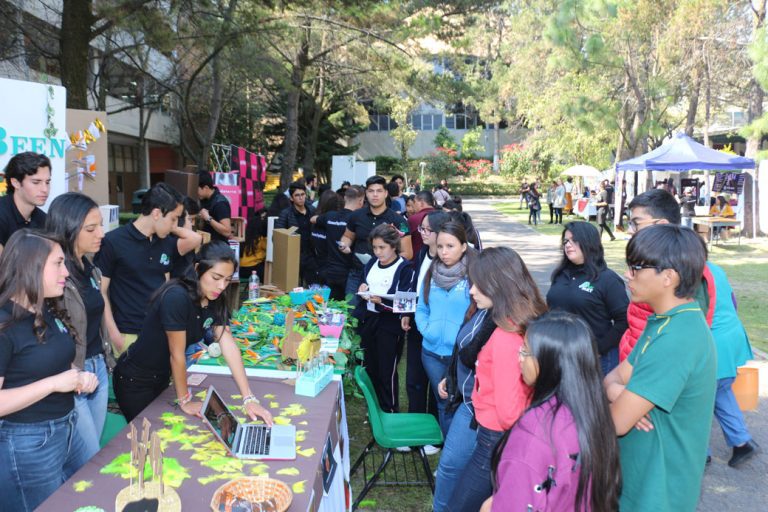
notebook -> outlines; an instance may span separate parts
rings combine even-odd
[[[246,459],[277,460],[294,460],[296,456],[295,427],[291,425],[274,425],[270,427],[265,425],[241,424],[231,412],[213,386],[210,386],[202,408],[203,421],[220,441],[225,445],[230,453],[236,457]]]

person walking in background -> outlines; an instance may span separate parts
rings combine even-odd
[[[555,224],[562,224],[563,220],[563,210],[566,205],[566,196],[565,187],[563,184],[562,180],[558,179],[555,183],[555,187],[553,201],[553,207],[555,215]]]
[[[693,195],[693,191],[691,187],[686,187],[684,190],[684,194],[680,201],[682,225],[691,229],[693,229],[693,217],[695,217],[695,213],[696,199]]]
[[[433,191],[433,195],[435,202],[438,207],[442,207],[445,203],[447,201],[451,199],[450,194],[445,189],[442,184],[438,184]]]
[[[36,228],[40,229],[44,227],[46,214],[39,208],[46,203],[50,192],[51,164],[49,158],[44,155],[32,152],[21,152],[10,159],[3,172],[7,184],[6,195],[0,198],[0,254],[12,234],[20,228]]]
[[[519,209],[522,209],[522,205],[525,200],[526,208],[528,208],[528,193],[530,189],[530,185],[528,184],[527,180],[523,180],[521,185],[520,194]]]
[[[600,183],[600,192],[596,202],[597,212],[596,216],[599,227],[599,235],[602,240],[603,230],[607,231],[611,241],[615,241],[616,239],[611,230],[608,224],[609,210],[609,203],[610,195],[607,189],[607,180],[605,180]]]
[[[541,208],[540,201],[540,195],[535,184],[531,184],[528,191],[527,196],[527,202],[529,209],[528,225],[531,225],[532,221],[534,225],[538,225],[538,215]]]
[[[547,189],[546,196],[546,200],[548,205],[549,211],[549,218],[550,216],[549,224],[554,224],[554,205],[553,207],[554,200],[554,196],[557,185],[556,181],[552,181],[550,185]]]
[[[491,461],[492,453],[505,431],[509,430],[528,407],[531,390],[521,377],[520,366],[513,363],[523,345],[524,325],[546,311],[546,304],[520,256],[514,250],[504,247],[487,248],[477,256],[470,267],[471,295],[478,308],[489,309],[496,328],[482,347],[470,346],[460,352],[461,361],[468,367],[476,370],[472,399],[477,425],[477,438],[475,448],[460,477],[449,503],[448,510],[460,512],[476,512],[493,491],[491,476]]]
[[[422,362],[437,402],[440,426],[445,437],[450,426],[450,415],[446,413],[447,401],[438,395],[438,385],[443,378],[449,365],[457,334],[463,322],[464,315],[470,305],[468,271],[471,264],[473,250],[468,248],[465,230],[462,225],[452,222],[447,222],[441,227],[436,239],[436,255],[425,275],[419,296],[415,315],[416,325],[423,337],[422,352]]]
[[[566,179],[565,183],[563,184],[565,193],[565,204],[564,209],[566,214],[571,215],[573,212],[573,207],[574,187],[573,178],[569,176]]]
[[[551,284],[546,297],[550,310],[561,310],[578,315],[588,324],[593,335],[600,358],[602,374],[606,375],[619,364],[618,348],[619,342],[627,327],[627,309],[629,302],[624,282],[618,274],[608,268],[604,256],[604,250],[596,227],[587,222],[576,221],[567,223],[561,237],[563,256],[558,266],[552,273]]]
[[[75,393],[92,394],[99,384],[96,374],[72,368],[77,346],[82,341],[69,322],[61,301],[68,273],[61,243],[52,235],[23,228],[11,235],[0,258],[0,489],[3,511],[32,511],[52,494],[87,461],[87,452],[76,430]]]
[[[511,430],[507,431],[495,450],[492,463],[495,486],[494,495],[481,507],[481,512],[497,512],[533,510],[612,512],[618,510],[621,481],[618,447],[608,404],[598,371],[598,361],[588,326],[579,317],[561,312],[549,312],[530,322],[526,330],[525,342],[519,352],[518,360],[523,381],[533,389],[530,407]]]

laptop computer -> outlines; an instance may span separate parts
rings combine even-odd
[[[244,459],[279,460],[292,460],[296,458],[296,431],[294,425],[274,425],[270,427],[265,425],[241,424],[232,413],[213,386],[210,385],[202,409],[203,421],[233,456]]]

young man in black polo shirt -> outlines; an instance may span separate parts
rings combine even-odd
[[[198,192],[201,207],[199,215],[206,224],[204,230],[211,234],[211,241],[218,240],[227,242],[231,235],[231,207],[228,199],[214,186],[213,179],[210,173],[206,171],[199,171],[198,176],[199,181]]]
[[[386,180],[381,176],[371,176],[366,182],[366,198],[368,202],[368,206],[355,211],[348,220],[346,229],[339,245],[339,250],[345,254],[353,253],[373,257],[373,252],[368,239],[370,232],[378,225],[386,223],[394,226],[401,234],[401,250],[400,255],[404,258],[410,260],[413,256],[410,232],[405,218],[386,206]],[[362,271],[363,265],[357,256],[353,260],[354,266],[350,270],[347,282],[346,293],[356,294],[362,279]]]
[[[168,237],[178,225],[178,220],[183,211],[182,196],[163,182],[152,187],[143,197],[140,218],[108,233],[102,243],[101,250],[96,256],[95,263],[102,272],[102,292],[105,302],[104,314],[109,337],[112,343],[116,356],[122,353],[136,338],[142,328],[151,295],[167,280],[172,264],[172,259],[176,250],[182,254],[186,253],[173,237]]]
[[[355,211],[363,207],[365,192],[361,186],[355,185],[347,188],[344,195],[345,199],[344,209],[330,212],[316,217],[316,225],[325,228],[328,258],[326,268],[321,272],[331,291],[331,298],[338,300],[344,300],[346,293],[346,284],[349,270],[353,265],[353,255],[342,253],[339,248],[339,243],[346,230],[348,219]]]
[[[300,261],[300,281],[306,285],[318,283],[318,269],[312,242],[312,229],[311,218],[315,215],[315,210],[307,201],[307,193],[305,185],[299,182],[293,182],[289,187],[288,192],[292,204],[281,212],[273,227],[280,229],[286,229],[292,227],[297,227],[301,238]]]
[[[45,204],[49,196],[51,176],[51,162],[47,156],[31,152],[24,152],[16,155],[10,159],[4,171],[7,187],[6,196],[0,198],[0,254],[12,234],[20,228],[44,228],[46,215],[39,207]]]

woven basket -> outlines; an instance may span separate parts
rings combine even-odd
[[[235,498],[248,501],[255,504],[273,499],[278,512],[286,512],[292,502],[292,492],[287,484],[279,480],[262,477],[242,477],[230,481],[219,487],[214,494],[211,503],[211,508],[214,512],[218,512],[223,499],[228,502]]]

